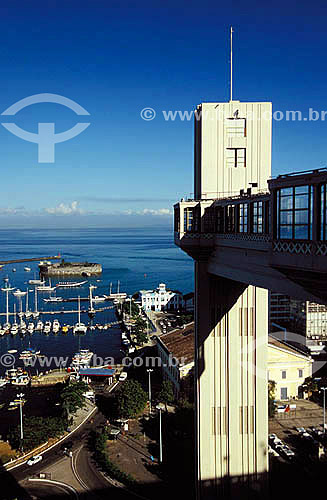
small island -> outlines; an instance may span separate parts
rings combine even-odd
[[[45,277],[68,276],[91,276],[98,275],[102,273],[102,266],[96,263],[82,262],[66,262],[63,258],[60,263],[52,263],[48,261],[41,261],[39,264],[40,275]]]

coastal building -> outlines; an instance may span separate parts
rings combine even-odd
[[[311,301],[304,301],[292,299],[288,296],[276,293],[270,293],[269,312],[271,331],[273,331],[273,326],[279,326],[284,327],[290,331],[305,337],[308,347],[327,342],[327,305],[323,304],[319,304]]]
[[[282,294],[273,292],[269,292],[269,315],[270,331],[272,331],[272,327],[278,328],[279,326],[290,329],[292,324],[293,317],[292,314],[291,299],[289,296]]]
[[[194,312],[194,292],[191,292],[184,295],[183,296],[183,307],[185,311],[190,312]]]
[[[301,397],[303,392],[302,386],[306,378],[312,376],[312,369],[313,359],[308,354],[286,342],[280,340],[270,335],[268,337],[268,353],[267,357],[268,365],[268,380],[273,380],[276,384],[276,399],[282,400]],[[183,379],[194,369],[194,322],[183,329],[178,329],[157,338],[157,346],[158,354],[161,360],[161,366],[164,380],[171,380],[173,387],[175,396],[177,398],[182,387]]]
[[[164,283],[160,283],[157,289],[153,290],[140,290],[139,294],[141,301],[141,305],[144,311],[154,311],[158,312],[163,311],[178,310],[182,307],[183,303],[183,298],[182,294],[178,291],[174,291],[166,289],[166,285]]]
[[[275,397],[279,400],[284,400],[301,397],[303,392],[302,386],[306,378],[312,376],[312,371],[313,359],[309,355],[289,344],[281,341],[269,335],[268,354],[268,379],[276,383]]]
[[[116,370],[110,367],[92,367],[90,368],[80,368],[79,372],[79,376],[87,383],[95,382],[96,383],[104,383],[110,385],[113,383],[116,374]]]
[[[183,329],[177,329],[169,333],[157,337],[157,351],[161,361],[162,375],[165,380],[169,380],[172,384],[175,397],[178,398],[181,389],[182,379],[187,376],[194,367],[194,323],[191,323]]]

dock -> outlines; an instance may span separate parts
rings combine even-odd
[[[35,257],[20,259],[15,259],[3,261],[0,261],[0,265],[12,264],[17,263],[21,263],[30,262],[34,261],[57,260],[61,259],[61,256],[59,255],[55,256],[43,257]]]
[[[39,311],[37,312],[41,315],[50,314],[48,315],[61,314],[66,314],[68,313],[73,314],[77,314],[79,310],[68,310],[60,309],[62,310],[52,311]],[[104,312],[104,311],[113,309],[116,306],[106,306],[108,307],[99,308],[94,310],[96,313],[99,312]],[[8,316],[14,316],[15,312],[8,312]],[[88,313],[88,311],[86,310],[80,310],[81,314],[84,313]],[[0,316],[6,316],[7,313],[4,312],[0,313]],[[23,316],[25,316],[25,313],[23,313]]]

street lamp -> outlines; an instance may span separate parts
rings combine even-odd
[[[24,395],[25,394],[21,393],[16,395],[19,400],[20,412],[20,431],[21,447],[23,451],[23,437],[24,439],[23,430],[23,415],[22,411],[23,399]]]
[[[323,424],[324,432],[326,432],[326,421],[325,416],[326,418],[325,412],[326,414],[325,407],[325,392],[327,389],[327,387],[321,387],[321,389],[323,392]]]
[[[162,463],[162,418],[161,414],[164,407],[162,403],[159,403],[156,407],[159,411],[159,462]]]
[[[150,416],[151,414],[151,372],[153,372],[153,369],[147,369],[147,371],[149,375],[149,390],[148,388],[149,394],[149,404]]]

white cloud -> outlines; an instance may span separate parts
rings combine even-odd
[[[155,216],[168,216],[172,215],[173,211],[167,208],[156,209],[152,209],[144,208],[146,209],[135,211],[137,210],[132,210],[130,209],[123,212],[121,212],[125,215],[139,215],[144,216],[148,215]]]
[[[83,212],[78,206],[78,202],[74,200],[71,204],[67,204],[61,203],[57,206],[52,208],[45,208],[45,210],[48,214],[57,215],[68,215],[79,214],[79,215],[83,214]]]

